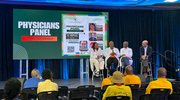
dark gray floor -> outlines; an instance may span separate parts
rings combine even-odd
[[[3,89],[5,84],[5,81],[0,81],[0,89]]]
[[[66,80],[58,79],[53,80],[54,82],[58,84],[58,86],[69,86],[67,87],[71,89],[72,88],[76,88],[81,85],[94,85],[96,87],[101,87],[102,80],[99,79],[101,78],[94,78],[94,80],[90,79],[89,80],[85,78],[83,80],[79,78],[74,78],[76,79],[70,79]]]
[[[58,84],[58,86],[68,86],[69,89],[73,89],[76,88],[81,85],[95,85],[95,87],[101,87],[102,80],[101,82],[100,78],[94,78],[93,82],[92,79],[87,80],[85,77],[82,81],[80,78],[73,78],[71,79],[64,80],[62,79],[55,79],[52,81]],[[3,89],[6,81],[0,81],[0,89]]]
[[[73,89],[76,88],[81,85],[93,85],[97,88],[101,87],[102,80],[99,79],[101,78],[94,78],[94,79],[93,81],[90,77],[89,80],[85,78],[83,80],[79,78],[73,78],[71,79],[66,79],[68,80],[60,79],[55,79],[52,81],[58,84],[58,86],[68,86],[69,89]],[[143,75],[138,75],[140,78],[143,86],[144,83],[144,85],[148,83],[148,81],[147,83]],[[5,81],[0,81],[0,89],[3,89],[5,84]]]

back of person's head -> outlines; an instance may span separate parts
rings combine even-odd
[[[42,77],[44,80],[48,79],[52,80],[52,74],[51,70],[47,69],[44,69],[42,73]]]
[[[5,84],[4,91],[4,99],[7,100],[12,100],[17,98],[20,93],[21,85],[21,84],[19,80],[15,78],[13,78],[9,79]]]
[[[158,74],[158,78],[166,78],[167,72],[167,70],[165,68],[161,67],[160,67],[157,72]]]
[[[126,72],[129,76],[130,75],[133,73],[133,69],[132,66],[127,66],[126,68]]]
[[[110,72],[110,76],[113,76],[113,74],[116,70],[115,69],[111,69]]]
[[[34,77],[38,77],[39,75],[39,70],[35,68],[31,71],[31,76]]]

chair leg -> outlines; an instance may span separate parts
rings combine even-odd
[[[151,70],[149,74],[149,76],[152,76],[152,67],[151,62],[149,62],[149,66]]]
[[[108,76],[108,68],[107,70],[107,78]]]
[[[122,66],[122,72],[124,75],[124,66]]]
[[[142,66],[142,62],[141,64],[140,70],[140,74],[142,74],[142,70],[143,70]]]
[[[120,67],[120,72],[123,73],[123,68],[125,67],[121,66]]]
[[[103,80],[104,78],[104,73],[102,69]]]
[[[100,69],[99,73],[100,81],[102,78],[101,71]]]
[[[102,79],[103,80],[104,79],[104,75],[103,70],[100,70],[99,73],[100,77],[100,81]]]
[[[150,62],[151,72],[151,77],[152,75],[152,64]]]
[[[92,73],[92,82],[94,79],[94,70]]]
[[[110,75],[108,71],[109,71],[107,68],[107,77],[111,76]]]
[[[104,78],[104,75],[103,70],[99,70],[101,71],[100,75],[103,81]]]

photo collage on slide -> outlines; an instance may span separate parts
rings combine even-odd
[[[103,50],[104,49],[103,45],[104,47],[105,25],[105,18],[101,16],[81,16],[83,15],[70,16],[64,15],[63,18],[63,37],[64,35],[63,44],[63,54],[66,55],[87,55],[87,57],[90,53],[90,50],[92,46],[93,43],[96,42],[98,43],[100,48]]]
[[[88,31],[89,35],[89,51],[91,49],[94,42],[97,42],[100,49],[101,48],[103,51],[103,43],[100,43],[100,41],[103,41],[103,34],[100,32],[103,32],[103,25],[99,25],[96,23],[89,23],[89,33]]]

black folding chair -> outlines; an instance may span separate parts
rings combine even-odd
[[[91,96],[95,96],[94,95],[95,86],[93,85],[84,85],[82,86],[78,86],[77,89],[82,91],[87,90],[85,91],[89,91],[89,95]]]
[[[128,96],[110,96],[112,97],[107,97],[106,100],[130,100],[130,97]]]
[[[31,88],[24,88],[21,93],[19,99],[23,100],[28,99],[29,100],[34,99],[35,100],[37,97],[37,87],[33,87]]]
[[[102,90],[101,88],[102,96],[106,90],[109,86],[113,86],[111,85],[107,85],[103,86]]]
[[[129,86],[131,89],[139,89],[139,84],[132,84],[128,85],[125,86]]]
[[[0,91],[0,99],[3,99],[4,97],[4,92],[2,88]]]
[[[20,81],[21,85],[21,91],[23,88],[24,84],[27,79],[25,78],[16,78]]]
[[[35,96],[31,94],[25,93],[21,93],[19,97],[20,100],[36,100],[37,99],[37,95]]]
[[[162,88],[158,89],[152,89],[150,94],[159,94],[160,98],[159,100],[168,100],[168,96],[170,95],[171,90],[169,89],[165,89]]]
[[[130,87],[132,92],[132,96],[133,100],[139,100],[139,97],[145,93],[141,94],[141,91],[139,87],[139,84],[132,84],[130,85],[125,85]]]
[[[180,93],[179,88],[179,82],[177,81],[173,82],[171,82],[173,90],[173,93],[178,94]]]
[[[68,95],[68,87],[66,86],[58,86],[58,97],[59,95],[62,100],[67,99]]]
[[[101,100],[103,96],[103,95],[108,87],[109,86],[113,86],[111,85],[107,85],[103,86],[103,87],[100,92],[100,96],[99,99]]]
[[[159,94],[147,94],[145,95],[141,95],[139,98],[139,100],[161,100]]]
[[[180,100],[180,94],[172,94],[168,96],[168,100]]]
[[[38,100],[58,100],[58,91],[48,91],[44,92],[40,92],[38,95]]]
[[[89,96],[90,92],[89,90],[81,90],[78,89],[70,91],[70,93],[69,100],[85,100],[83,99],[88,100],[97,100],[97,98],[90,95]]]

